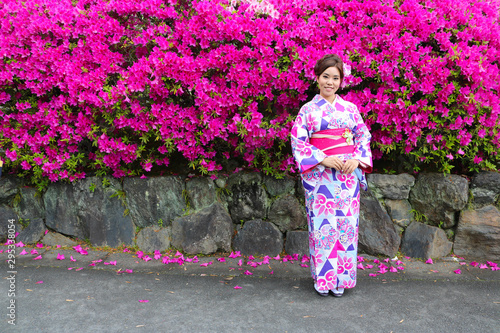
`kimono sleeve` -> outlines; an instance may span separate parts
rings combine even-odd
[[[294,157],[300,171],[302,173],[306,172],[312,169],[324,160],[327,156],[326,154],[316,147],[310,144],[309,134],[311,130],[306,119],[306,115],[308,108],[307,106],[303,106],[300,111],[293,125],[291,133],[291,144]]]
[[[360,169],[367,173],[371,173],[373,165],[372,160],[372,155],[370,147],[371,135],[360,114],[357,107],[355,107],[355,117],[356,125],[353,130],[355,149],[352,156],[360,162]]]

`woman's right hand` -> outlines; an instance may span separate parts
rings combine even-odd
[[[326,167],[333,168],[337,170],[337,171],[341,171],[343,167],[344,163],[343,164],[342,160],[335,156],[328,156],[320,163]]]

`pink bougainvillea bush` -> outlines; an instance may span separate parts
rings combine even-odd
[[[499,130],[500,34],[498,1],[446,0],[386,0],[358,1],[296,0],[292,1],[182,0],[5,0],[0,5],[0,144],[4,149],[7,169],[43,187],[50,181],[82,178],[91,173],[118,177],[148,175],[183,161],[194,172],[210,173],[236,166],[258,168],[275,175],[296,171],[289,146],[289,131],[300,106],[317,92],[312,69],[315,61],[325,53],[340,53],[352,70],[340,95],[358,106],[372,132],[375,158],[407,170],[470,171],[499,168],[500,135]]]

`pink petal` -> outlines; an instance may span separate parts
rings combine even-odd
[[[124,253],[128,252],[132,252],[127,248],[126,247],[123,251]]]
[[[272,271],[268,274],[273,275],[274,273],[274,271]]]
[[[42,284],[44,282],[42,281],[37,281],[36,284]]]
[[[46,230],[45,231],[44,235],[48,235],[46,234],[50,231]]]
[[[20,255],[27,255],[28,253],[24,248],[23,251],[18,254]],[[2,251],[3,253],[3,250]]]
[[[225,258],[221,257],[223,258],[221,258],[216,259],[220,262],[226,262]]]
[[[139,300],[139,302],[143,303],[147,303],[150,301],[148,300]]]
[[[183,256],[182,253],[181,254],[178,250],[174,256]]]
[[[203,263],[199,265],[202,267],[207,267],[208,265],[208,263]]]
[[[357,260],[360,262],[364,262],[364,257],[360,256],[357,256]]]
[[[369,269],[373,268],[373,265],[369,264],[368,265],[367,263],[366,268]]]
[[[464,262],[460,262],[459,265],[466,265],[466,263]]]
[[[73,268],[74,267],[69,267],[68,270],[72,270]]]
[[[161,258],[161,254],[155,254],[154,257],[155,260],[159,260]]]
[[[38,260],[42,259],[42,256],[40,255],[32,259],[34,260]]]
[[[112,265],[116,266],[117,262],[118,261],[110,261],[109,264]]]
[[[247,270],[243,273],[246,275],[253,275],[253,273]]]
[[[411,259],[411,257],[405,256],[406,259]]]
[[[362,263],[359,263],[357,266],[358,269],[365,270],[365,268]]]
[[[250,255],[248,259],[250,260],[254,260],[255,259],[254,256]]]
[[[458,269],[453,272],[456,274],[461,274],[461,270],[459,269]]]
[[[433,264],[433,260],[430,258],[424,263],[429,264]]]
[[[376,258],[373,262],[378,264],[379,263],[381,262],[377,259]]]
[[[390,259],[391,258],[388,258],[384,259],[384,262],[388,263]]]
[[[499,264],[489,261],[487,261],[487,264],[491,267],[497,267],[498,265]]]
[[[238,266],[242,266],[243,262],[241,258],[238,263]]]
[[[310,266],[306,264],[300,264],[300,266],[306,268]]]
[[[485,264],[481,264],[479,268],[482,269],[486,269],[489,267]]]
[[[83,267],[79,267],[81,268],[77,268],[76,271],[79,271],[83,269]]]
[[[194,257],[193,258],[193,263],[195,263],[199,262],[199,260],[197,256],[196,256]]]
[[[492,269],[490,270],[495,271],[500,270],[500,267],[495,266],[490,268]]]
[[[4,250],[2,250],[4,249],[0,250],[0,254],[3,253]],[[23,251],[24,251],[24,250],[23,249]]]
[[[126,269],[125,272],[130,274],[134,272],[133,271],[132,269]]]
[[[141,251],[138,251],[136,252],[137,258],[142,259],[144,255],[145,254]]]
[[[79,253],[82,255],[88,255],[88,252],[87,251],[82,249]]]
[[[374,277],[378,275],[379,274],[370,273],[369,276]]]
[[[74,262],[76,261],[77,260],[72,257],[74,256],[70,256],[70,260],[73,262]]]
[[[147,255],[141,259],[143,259],[143,260],[147,262],[153,259],[151,258]]]
[[[65,259],[64,255],[62,255],[58,253],[57,258],[57,260],[64,260]]]
[[[24,244],[20,241],[21,242],[16,243],[15,246],[18,247],[23,247],[26,245]]]
[[[44,246],[43,244],[39,243],[38,244],[37,242],[36,247],[41,248],[45,247]]]
[[[479,263],[474,261],[469,264],[474,267],[475,267],[479,265]]]
[[[398,266],[397,269],[400,270],[404,270],[404,267],[402,266]]]
[[[4,243],[5,246],[9,245],[14,244],[14,241],[11,239],[9,239],[5,242],[7,243]]]
[[[398,271],[395,267],[391,267],[390,270],[390,272],[397,272]]]
[[[278,260],[280,260],[280,255],[275,256],[277,257],[273,257],[273,259]]]
[[[269,264],[269,257],[268,256],[264,257],[264,259],[262,260],[262,264],[267,264],[265,265]]]
[[[97,263],[92,263],[87,266],[95,266],[96,264]]]
[[[56,245],[56,248],[61,248],[61,245]]]
[[[307,255],[303,255],[302,259],[301,260],[302,263],[310,261],[310,259]],[[364,260],[365,259],[361,257],[362,258],[360,259],[364,259],[362,260],[359,261],[364,261]]]
[[[32,249],[30,253],[33,255],[38,254],[38,251],[36,249]]]
[[[400,260],[398,260],[397,262],[396,260],[396,265],[401,265],[404,263]]]
[[[241,289],[243,288],[239,286],[235,286],[234,289]]]

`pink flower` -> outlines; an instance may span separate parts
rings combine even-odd
[[[58,253],[57,258],[57,260],[64,260],[65,259],[64,255],[62,255]]]
[[[40,255],[32,259],[34,260],[38,260],[42,259],[42,256]]]
[[[150,301],[148,300],[139,300],[140,303],[147,303]]]
[[[247,270],[243,273],[246,275],[253,275],[253,273]]]
[[[429,264],[433,264],[433,260],[430,258],[424,263]]]
[[[369,276],[371,277],[375,277],[379,274],[372,273],[369,273]]]
[[[221,257],[221,258],[216,259],[220,262],[226,262],[225,258]]]
[[[461,270],[459,269],[456,270],[452,272],[456,273],[454,274],[461,274]]]
[[[43,284],[43,281],[36,281],[38,282],[34,282],[37,284]]]
[[[243,288],[237,285],[233,288],[236,289],[241,289]]]
[[[395,267],[391,266],[389,270],[391,272],[397,272],[398,271]]]

